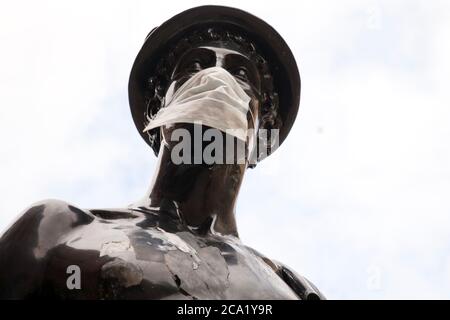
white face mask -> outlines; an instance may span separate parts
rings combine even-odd
[[[149,123],[143,132],[165,125],[177,123],[191,123],[200,124],[215,128],[234,136],[241,140],[246,141],[247,137],[248,127],[247,114],[249,110],[249,103],[251,99],[245,92],[233,76],[226,70],[220,67],[212,67],[200,71],[189,79],[174,93],[175,82],[170,85],[165,97],[165,106],[159,110],[153,119],[149,119]]]

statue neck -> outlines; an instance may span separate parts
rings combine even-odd
[[[163,145],[160,151],[158,161],[158,167],[149,191],[145,198],[146,206],[160,209],[161,214],[166,214],[163,208],[169,205],[176,209],[181,220],[191,228],[197,229],[201,232],[208,232],[238,236],[235,218],[235,207],[238,194],[245,170],[245,165],[229,164],[219,164],[210,166],[190,164],[175,165],[171,160],[169,149]]]

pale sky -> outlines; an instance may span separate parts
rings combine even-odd
[[[122,207],[140,198],[146,191],[155,168],[155,156],[136,131],[129,112],[127,92],[128,78],[132,63],[146,35],[151,29],[182,10],[201,4],[221,4],[235,6],[255,14],[275,27],[290,46],[297,60],[302,80],[302,93],[299,115],[289,137],[276,153],[248,172],[240,193],[236,216],[242,241],[270,257],[285,263],[314,282],[329,299],[450,298],[450,89],[450,3],[446,1],[97,1],[0,1],[0,195],[0,229],[4,230],[23,210],[36,201],[51,198],[61,199],[83,208]]]

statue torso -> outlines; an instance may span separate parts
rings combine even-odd
[[[236,237],[215,235],[210,232],[201,235],[182,224],[178,217],[142,209],[98,210],[82,210],[68,205],[68,212],[48,213],[49,208],[42,209],[40,220],[28,222],[30,228],[35,228],[35,243],[30,243],[22,251],[29,250],[28,266],[36,271],[34,283],[39,283],[39,290],[32,293],[33,296],[51,296],[56,298],[133,299],[295,299],[299,298],[275,271],[270,261],[244,245]],[[72,265],[79,267],[81,279],[79,289],[68,289],[67,280],[71,275],[67,268]],[[3,248],[9,234],[5,234],[2,241]],[[24,270],[22,274],[33,274]]]

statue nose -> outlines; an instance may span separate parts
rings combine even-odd
[[[216,57],[216,62],[215,66],[217,67],[221,67],[224,68],[224,56],[220,54],[217,54]]]

